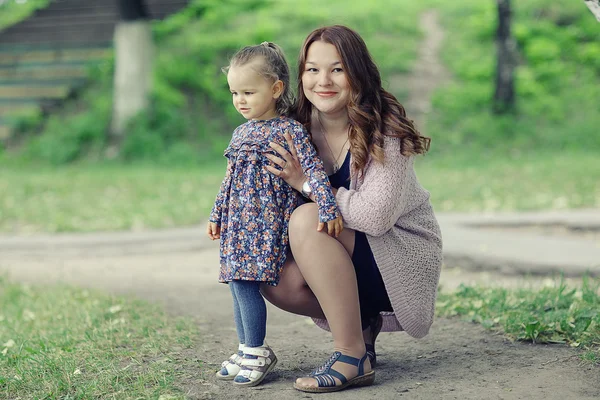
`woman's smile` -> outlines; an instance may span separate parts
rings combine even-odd
[[[337,92],[315,92],[317,95],[323,98],[330,98],[335,96],[336,94],[337,96]]]

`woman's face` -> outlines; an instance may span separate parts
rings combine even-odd
[[[351,91],[347,76],[343,68],[340,55],[334,45],[321,41],[317,41],[312,43],[308,49],[304,69],[302,76],[302,83],[303,91],[308,100],[321,112],[327,114],[336,114],[342,112],[346,112],[346,108],[349,102]]]

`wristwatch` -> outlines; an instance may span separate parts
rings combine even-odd
[[[302,195],[306,197],[306,198],[310,198],[311,194],[312,194],[312,190],[309,184],[308,180],[309,179],[305,180],[302,186],[302,190],[301,191]]]

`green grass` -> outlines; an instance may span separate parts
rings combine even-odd
[[[129,230],[170,227],[203,223],[210,211],[224,173],[224,157],[212,163],[198,166],[180,167],[144,164],[125,165],[79,164],[62,167],[38,167],[0,163],[0,231],[16,233],[41,232]],[[600,207],[600,164],[595,153],[581,151],[570,153],[548,152],[516,155],[492,154],[459,155],[454,156],[428,155],[418,159],[417,173],[422,184],[431,194],[432,203],[437,211],[480,211],[558,209],[584,207]]]
[[[437,308],[438,315],[447,317],[460,316],[467,320],[480,324],[486,328],[501,331],[510,339],[538,343],[559,343],[585,349],[582,359],[600,365],[600,279],[584,279],[579,287],[568,287],[561,279],[540,289],[524,288],[514,289],[465,286],[460,286],[456,291],[448,293],[443,292],[438,295]]]
[[[101,398],[136,399],[156,399],[170,394],[174,398],[183,398],[182,392],[177,388],[178,370],[183,365],[200,373],[200,365],[184,355],[185,351],[193,346],[197,333],[196,327],[188,320],[167,317],[160,308],[140,301],[65,286],[39,287],[13,283],[4,278],[0,279],[0,393],[10,399],[97,399]]]
[[[558,151],[586,149],[600,151],[600,137],[597,133],[600,122],[598,107],[600,100],[600,44],[598,40],[598,23],[590,12],[581,3],[564,0],[549,2],[542,0],[525,0],[512,3],[513,19],[513,34],[517,45],[518,63],[515,73],[516,111],[512,114],[498,116],[491,113],[496,64],[495,32],[497,21],[496,3],[491,1],[467,0],[456,2],[429,0],[435,4],[446,32],[445,43],[441,51],[441,56],[452,77],[446,86],[437,90],[432,99],[433,109],[426,122],[427,131],[439,145],[434,151],[451,154],[477,150],[518,149],[529,153],[546,150]]]
[[[417,163],[417,172],[422,185],[431,192],[431,200],[437,211],[494,211],[556,209],[600,207],[600,165],[597,152],[579,150],[567,152],[546,151],[538,152],[515,152],[511,154],[500,153],[468,152],[442,156],[431,154],[419,159]]]
[[[93,165],[85,164],[59,168],[41,168],[17,166],[3,167],[0,176],[0,231],[21,233],[41,231],[52,232],[76,231],[135,230],[168,227],[199,223],[208,213],[213,203],[224,172],[220,166],[185,168],[153,166]]]

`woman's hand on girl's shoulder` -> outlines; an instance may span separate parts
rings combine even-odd
[[[274,164],[265,167],[269,172],[281,178],[297,191],[301,191],[302,186],[306,178],[299,162],[293,140],[290,134],[286,132],[284,136],[290,150],[289,153],[284,147],[277,143],[271,142],[269,145],[280,157],[271,154],[265,153],[265,156]]]

